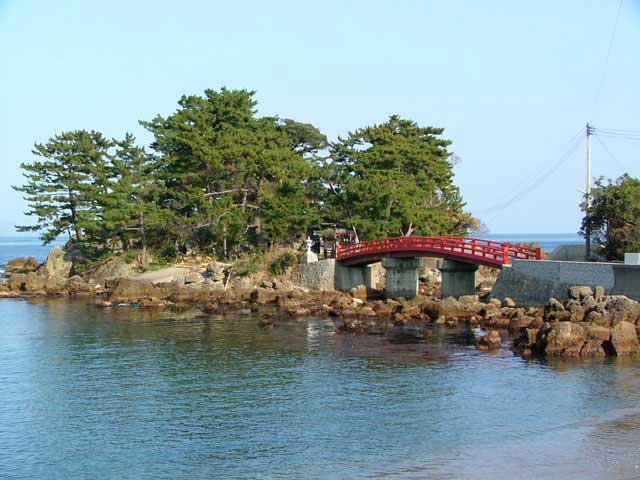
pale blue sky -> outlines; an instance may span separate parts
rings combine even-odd
[[[25,204],[9,185],[22,183],[18,163],[31,160],[31,145],[65,129],[98,129],[108,136],[120,136],[130,130],[145,144],[150,139],[136,121],[172,112],[181,94],[199,94],[206,88],[245,88],[257,90],[260,114],[276,114],[315,124],[332,138],[365,125],[381,122],[394,112],[427,125],[442,126],[462,162],[454,169],[469,210],[484,220],[492,232],[574,232],[580,227],[579,192],[585,182],[584,142],[540,187],[501,209],[486,210],[505,203],[518,189],[555,164],[587,120],[599,127],[640,130],[640,0],[624,0],[604,78],[603,73],[619,0],[509,1],[252,1],[162,1],[0,0],[0,113],[0,159],[3,171],[0,181],[0,232],[24,220]],[[616,161],[594,140],[593,175],[617,176],[625,170],[640,177],[640,142],[603,139]]]

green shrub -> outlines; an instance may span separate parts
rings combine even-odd
[[[140,252],[134,249],[130,249],[126,251],[125,252],[122,258],[126,264],[131,264],[137,261]]]
[[[292,267],[298,263],[298,258],[294,253],[286,252],[275,259],[268,267],[268,271],[271,275],[276,276],[281,275],[286,272],[286,270]]]

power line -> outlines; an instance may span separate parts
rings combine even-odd
[[[524,187],[532,182],[532,179],[535,174],[540,171],[540,168],[535,168],[537,169],[523,176],[519,182],[515,184],[504,194],[503,198],[509,198],[521,191]],[[577,140],[579,136],[584,132],[581,128],[567,143],[570,147],[573,142]],[[498,205],[502,205],[503,201],[501,201],[488,208],[480,210],[479,213],[493,211]]]
[[[516,203],[530,193],[542,186],[546,180],[566,162],[582,142],[584,138],[579,136],[582,130],[570,141],[570,146],[557,161],[548,169],[538,176],[533,178],[529,177],[524,187],[506,199],[486,209],[481,210],[476,213],[486,213],[495,212],[495,215],[505,208]]]
[[[606,152],[614,161],[621,169],[624,174],[627,170],[624,164],[616,157],[615,157],[605,144],[601,139],[600,136],[596,136],[596,138]]]
[[[630,133],[617,133],[599,129],[595,129],[591,132],[598,136],[623,140],[636,141],[640,141],[640,133],[636,134]]]
[[[611,35],[608,46],[603,69],[600,82],[595,92],[594,99],[594,108],[593,106],[594,116],[599,108],[599,106],[601,93],[604,86],[606,80],[609,62],[612,49],[617,29],[621,11],[624,0],[620,0],[619,2],[617,11]]]

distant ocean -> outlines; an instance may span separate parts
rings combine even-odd
[[[4,269],[7,262],[17,257],[28,257],[32,256],[41,262],[45,260],[50,249],[57,245],[61,246],[65,244],[66,239],[57,240],[51,244],[43,246],[41,240],[35,236],[0,236],[0,274],[4,273]]]
[[[506,241],[516,243],[537,243],[545,251],[550,252],[560,245],[580,244],[584,243],[584,239],[575,233],[525,233],[511,234],[507,233],[501,234],[491,234],[479,235],[483,238],[499,241]]]

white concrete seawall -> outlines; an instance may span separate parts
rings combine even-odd
[[[504,267],[494,287],[491,296],[498,298],[511,297],[518,303],[524,305],[545,305],[551,297],[561,300],[567,299],[568,288],[576,285],[603,286],[608,293],[613,293],[615,282],[614,263],[605,263],[534,260],[519,260],[513,259],[511,267]]]

